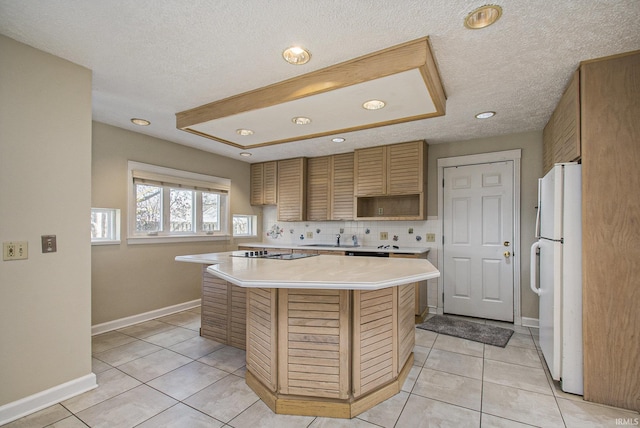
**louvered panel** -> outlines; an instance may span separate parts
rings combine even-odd
[[[394,354],[395,350],[394,343],[396,337],[393,330],[394,325],[393,318],[395,314],[394,301],[395,287],[373,291],[358,291],[354,292],[355,317],[354,322],[354,336],[357,341],[357,362],[354,368],[354,396],[358,397],[392,380],[396,373],[394,365]]]
[[[337,290],[285,290],[280,304],[286,304],[286,308],[281,308],[281,316],[286,315],[288,322],[286,326],[282,326],[287,335],[285,359],[281,363],[286,371],[281,387],[281,392],[287,394],[333,398],[346,398],[348,394],[348,361],[346,349],[349,345],[345,340],[348,333],[348,322],[341,313],[341,309],[345,309],[348,301],[348,292]]]
[[[388,173],[388,193],[393,195],[402,194],[419,193],[423,191],[422,186],[422,163],[424,159],[423,154],[424,142],[412,142],[410,143],[396,144],[388,147],[389,158]]]
[[[553,164],[554,150],[553,152],[554,139],[553,132],[554,128],[553,123],[554,117],[553,113],[543,131],[543,174],[546,174],[552,168]]]
[[[386,192],[386,180],[385,176],[386,166],[386,147],[384,146],[355,150],[355,193],[357,196],[378,195],[384,195]]]
[[[579,81],[578,72],[576,72],[565,91],[556,109],[554,128],[554,136],[557,159],[553,162],[567,162],[577,160],[580,156],[580,117],[579,94]]]
[[[227,332],[229,327],[228,320],[228,315],[229,309],[227,304],[228,296],[228,289],[226,281],[217,278],[209,274],[206,270],[207,266],[203,266],[202,297],[201,322],[201,336],[216,341],[227,344]]]
[[[413,309],[415,306],[415,288],[413,284],[409,284],[398,287],[398,299],[399,303],[398,312],[398,338],[399,342],[398,351],[398,365],[397,370],[400,371],[413,349],[415,344],[415,317]]]
[[[251,164],[250,169],[250,205],[261,205],[264,203],[263,192],[263,184],[264,164],[260,163]]]
[[[266,387],[275,392],[277,387],[277,338],[276,334],[277,328],[276,323],[277,293],[275,289],[252,289],[247,289],[246,296],[250,314],[247,320],[248,326],[247,345],[247,367]]]
[[[329,217],[333,220],[352,220],[354,217],[354,153],[353,152],[333,156],[332,187],[331,216]]]
[[[306,188],[306,158],[296,158],[280,161],[278,161],[278,179],[277,183],[278,216],[278,220],[283,221],[300,221],[305,220],[306,208],[305,200]]]
[[[329,179],[330,179],[330,156],[324,156],[308,159],[307,172],[307,220],[321,221],[329,219],[330,187]]]
[[[235,347],[242,349],[246,349],[246,291],[244,288],[230,284],[231,290],[231,315],[230,322],[231,322],[229,338],[230,344]]]
[[[277,162],[275,161],[264,163],[263,180],[263,204],[268,205],[275,205],[277,202]]]

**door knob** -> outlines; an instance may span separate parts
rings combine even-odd
[[[506,251],[502,254],[504,254],[505,258],[509,258],[511,254],[509,251]]]
[[[504,241],[503,245],[506,247],[508,247],[510,245],[510,241]]]

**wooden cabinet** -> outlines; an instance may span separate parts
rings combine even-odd
[[[427,150],[425,141],[411,142],[356,150],[354,161],[355,168],[354,191],[356,202],[356,218],[360,219],[413,220],[421,220],[426,218],[426,182]]]
[[[639,304],[640,300],[640,230],[638,226],[640,215],[640,201],[638,197],[640,152],[640,51],[582,63],[580,68],[582,171],[583,231],[582,235],[583,269],[584,399],[640,412],[640,338],[638,331],[640,324]]]
[[[307,158],[296,158],[278,161],[277,198],[278,202],[277,207],[277,217],[279,221],[302,221],[306,220],[306,198]]]
[[[251,174],[250,183],[251,187],[250,194],[250,201],[251,205],[275,205],[277,202],[277,162],[275,161],[261,163],[251,164]]]
[[[213,276],[206,271],[206,264],[203,268],[202,293],[201,329],[201,336],[212,340],[246,350],[246,293],[245,289]]]
[[[577,161],[581,156],[580,119],[580,72],[578,69],[574,74],[551,117],[544,129],[543,134],[543,167],[544,173],[548,172],[555,163]]]
[[[306,220],[317,221],[329,220],[330,216],[331,188],[330,182],[331,176],[331,156],[308,158],[307,173],[307,213]]]
[[[352,152],[332,156],[331,173],[331,182],[332,186],[330,195],[331,197],[331,205],[330,220],[353,220],[354,216],[354,153]]]
[[[334,220],[353,220],[353,165],[354,153],[336,155],[312,158],[308,158],[307,173],[307,220],[315,221]]]
[[[410,284],[414,287],[415,302],[414,313],[415,323],[418,324],[423,322],[428,313],[427,286],[427,281],[421,281]],[[420,258],[427,259],[427,253],[416,254],[398,253],[390,253],[390,258],[414,258],[418,259]]]

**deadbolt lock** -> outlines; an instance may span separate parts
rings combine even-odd
[[[510,245],[510,241],[504,241],[503,245],[506,247],[508,247]]]

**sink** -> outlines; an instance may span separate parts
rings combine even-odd
[[[336,248],[355,248],[360,246],[358,245],[345,245],[325,244],[302,244],[298,246],[315,247]]]

